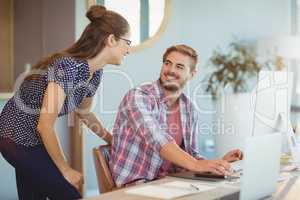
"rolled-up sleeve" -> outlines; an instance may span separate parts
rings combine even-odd
[[[138,89],[136,89],[129,92],[127,96],[125,108],[128,113],[128,115],[137,135],[156,152],[159,153],[162,147],[166,144],[175,141],[167,132],[167,127],[164,127],[164,123],[159,123],[159,110],[157,104],[157,99],[153,96],[149,95]]]
[[[205,158],[200,152],[200,146],[199,133],[200,129],[199,125],[200,125],[199,119],[199,115],[195,109],[191,109],[193,110],[192,113],[193,119],[192,119],[191,136],[191,144],[190,148],[191,154],[194,158],[199,159],[205,159]]]

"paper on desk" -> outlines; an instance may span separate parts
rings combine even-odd
[[[286,165],[288,166],[284,166],[281,168],[281,172],[286,172],[299,171],[299,169],[300,171],[299,166],[295,165]]]
[[[179,197],[187,195],[201,192],[209,190],[216,188],[215,186],[210,186],[198,183],[192,184],[198,188],[198,190],[193,187],[191,187],[191,183],[190,182],[178,181],[174,181],[172,182],[155,185],[149,185],[131,189],[129,189],[125,192],[129,194],[131,194],[145,196],[163,199],[170,199]]]
[[[217,188],[216,187],[216,186],[200,183],[194,182],[175,181],[171,181],[173,182],[170,182],[166,183],[160,185],[166,187],[171,187],[184,189],[188,189],[192,188],[191,185],[192,183],[192,185],[197,187],[199,189],[195,191],[200,192],[208,190]]]
[[[285,172],[283,172],[279,175],[278,182],[281,182],[289,179],[293,177],[293,175],[290,175],[292,174]]]

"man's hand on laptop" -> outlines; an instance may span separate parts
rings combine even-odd
[[[231,167],[229,163],[225,160],[197,160],[196,170],[194,171],[199,172],[210,172],[219,175],[224,175],[228,173],[230,171]]]
[[[241,150],[237,149],[230,151],[223,157],[223,160],[225,160],[229,162],[233,162],[235,161],[242,160],[243,156],[243,154]]]

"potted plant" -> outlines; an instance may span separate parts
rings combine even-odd
[[[251,134],[253,124],[254,108],[251,90],[252,92],[256,84],[259,71],[263,69],[267,69],[270,70],[277,66],[277,68],[282,68],[283,64],[281,57],[277,57],[261,60],[255,53],[255,49],[245,43],[236,41],[231,43],[226,51],[219,48],[213,51],[212,57],[209,60],[208,66],[214,70],[208,75],[207,80],[208,84],[206,90],[216,102],[216,119],[218,125],[214,131],[215,136],[216,150],[217,155],[221,156],[229,150],[235,148],[239,148],[243,149],[244,139]]]
[[[256,55],[254,50],[251,46],[241,42],[232,42],[229,46],[228,51],[223,51],[219,48],[213,51],[213,55],[209,60],[208,66],[214,68],[214,71],[209,75],[208,80],[208,85],[206,91],[210,93],[215,100],[221,93],[238,93],[249,92],[253,87],[253,79],[256,79],[259,71],[264,68],[269,70],[276,66],[281,69],[283,66],[282,58],[276,56],[275,59],[268,59],[262,62]]]

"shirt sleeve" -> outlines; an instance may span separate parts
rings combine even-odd
[[[103,72],[102,68],[101,70],[96,71],[93,76],[91,80],[88,84],[88,91],[86,95],[86,97],[93,97],[95,94],[101,82],[103,73]]]
[[[192,115],[192,119],[191,136],[191,144],[190,149],[191,155],[195,158],[201,160],[206,158],[200,153],[200,146],[199,133],[200,129],[199,124],[200,126],[199,119],[199,114],[195,109],[193,105],[192,108],[192,112],[191,110]]]
[[[48,82],[54,82],[63,88],[64,91],[67,96],[75,86],[74,80],[75,74],[75,70],[74,65],[71,60],[69,60],[66,58],[62,58],[57,61],[48,68]]]
[[[147,144],[156,152],[159,153],[163,145],[164,145],[170,142],[174,142],[174,140],[166,131],[166,127],[163,127],[161,123],[159,123],[158,118],[159,114],[155,97],[144,93],[140,89],[131,90],[127,95],[125,102],[124,109],[127,110],[128,117],[134,127],[135,131],[140,138]]]

